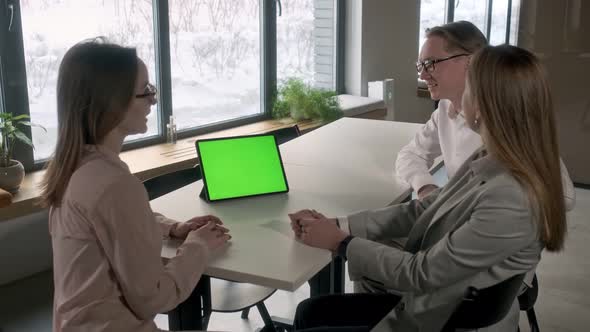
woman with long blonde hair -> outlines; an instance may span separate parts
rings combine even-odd
[[[517,275],[526,274],[530,281],[543,249],[558,251],[563,248],[566,231],[566,222],[554,112],[545,72],[536,56],[518,46],[485,46],[474,55],[469,64],[465,89],[462,99],[462,113],[469,128],[481,135],[484,145],[463,164],[445,187],[438,189],[424,199],[371,211],[362,211],[343,218],[328,218],[313,210],[303,210],[290,215],[295,235],[308,245],[328,249],[348,260],[350,279],[373,285],[371,294],[351,294],[321,297],[302,302],[298,307],[295,322],[297,329],[363,331],[439,331],[460,302],[467,287],[486,288]],[[485,331],[515,331],[518,325],[519,309],[515,293],[508,315]],[[408,237],[404,250],[386,245],[391,238]]]
[[[560,176],[559,153],[554,112],[552,99],[545,71],[540,62],[532,53],[518,47],[502,46],[487,50],[474,59],[468,74],[463,103],[466,104],[465,116],[471,127],[480,133],[487,151],[505,166],[509,172],[526,190],[538,228],[540,237],[546,249],[554,252],[562,249],[566,231],[564,200],[555,198],[563,195],[563,188]]]
[[[227,242],[230,237],[218,218],[212,216],[196,217],[184,223],[179,223],[151,211],[146,190],[119,156],[125,137],[132,134],[145,133],[147,129],[147,116],[156,101],[156,88],[148,82],[147,67],[137,56],[135,49],[108,43],[100,39],[78,43],[68,50],[60,64],[57,87],[58,141],[55,153],[45,172],[42,202],[49,209],[49,226],[52,242],[55,291],[54,298],[53,331],[156,331],[154,315],[173,309],[190,295],[207,265],[209,253]],[[175,257],[163,264],[160,255],[163,237],[185,238]]]

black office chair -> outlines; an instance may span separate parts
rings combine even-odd
[[[268,134],[272,134],[276,137],[275,138],[277,145],[280,145],[297,137],[300,136],[300,131],[297,125],[294,125],[294,126],[282,128],[266,133]]]
[[[477,289],[473,287],[468,288],[462,301],[445,325],[442,331],[446,332],[466,330],[473,330],[493,325],[503,319],[508,313],[521,287],[524,276],[524,274],[520,274],[512,277],[495,285],[482,289]]]
[[[263,302],[277,291],[275,289],[244,283],[230,281],[216,278],[210,279],[211,297],[210,310],[213,312],[242,312],[241,316],[244,320],[248,318],[250,308],[256,306],[265,325],[262,330],[266,332],[280,329],[289,330],[290,326],[284,322],[278,321],[274,321]],[[201,166],[197,165],[193,167],[165,174],[143,181],[150,201],[185,186],[195,182],[202,178]],[[283,128],[268,133],[274,135],[278,145],[284,143],[299,136],[300,132],[297,125],[291,127]],[[204,317],[206,327],[209,317]],[[205,316],[210,313],[205,310]]]
[[[148,195],[150,201],[166,194],[170,192],[202,179],[201,168],[197,165],[193,167],[157,176],[144,181],[143,183]]]
[[[525,292],[518,296],[519,305],[521,310],[526,312],[531,332],[538,332],[540,331],[538,323],[534,309],[534,305],[538,296],[538,282],[536,274],[535,275],[532,282],[532,287],[528,288]]]

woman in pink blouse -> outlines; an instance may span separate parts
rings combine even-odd
[[[156,89],[148,81],[147,67],[137,56],[135,49],[117,46],[99,39],[76,44],[65,55],[59,69],[57,92],[58,126],[58,139],[56,151],[47,168],[42,196],[43,204],[50,207],[49,226],[52,239],[55,289],[54,302],[54,331],[158,331],[153,321],[155,314],[171,310],[188,297],[196,285],[207,264],[210,251],[221,246],[231,238],[217,217],[211,216],[196,217],[183,223],[178,223],[153,212],[150,207],[147,194],[141,182],[131,174],[127,165],[118,156],[126,136],[146,132],[150,107],[156,103]],[[160,258],[162,239],[168,237],[187,238],[177,251],[177,256],[165,263]]]

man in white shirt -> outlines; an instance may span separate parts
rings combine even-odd
[[[471,55],[487,44],[487,40],[481,31],[472,23],[464,21],[458,21],[429,29],[426,33],[426,40],[423,45],[416,67],[421,79],[425,81],[433,100],[439,100],[439,106],[433,113],[430,119],[416,135],[413,140],[399,152],[395,168],[397,176],[411,186],[421,200],[438,187],[429,171],[436,158],[442,155],[449,179],[453,176],[459,167],[475,150],[482,146],[481,137],[467,126],[461,110],[461,100],[465,86],[465,74]],[[563,161],[561,167],[566,209],[571,211],[575,202],[575,193],[572,182]]]

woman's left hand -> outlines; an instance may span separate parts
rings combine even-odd
[[[195,217],[183,223],[178,223],[174,226],[172,228],[170,232],[171,237],[184,239],[190,231],[198,229],[206,225],[209,221],[213,221],[217,224],[222,225],[223,223],[218,217],[211,215],[207,215],[205,216],[201,216]]]
[[[301,228],[301,234],[299,238],[306,244],[314,247],[326,249],[336,252],[340,242],[346,238],[347,234],[342,230],[333,222],[328,219],[325,218],[321,219],[304,219],[299,221]]]

